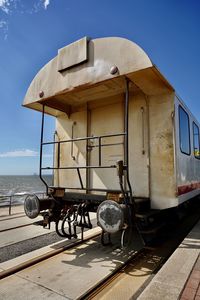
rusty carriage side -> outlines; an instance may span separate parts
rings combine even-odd
[[[79,226],[83,229],[92,227],[89,216],[89,211],[97,212],[98,225],[102,226],[103,232],[113,233],[122,229],[122,234],[135,223],[139,229],[138,223],[146,217],[154,214],[159,210],[177,205],[176,193],[174,143],[172,115],[174,108],[174,90],[152,63],[144,51],[136,44],[126,39],[113,37],[90,40],[84,38],[59,50],[58,55],[39,71],[28,89],[23,105],[42,112],[41,146],[40,155],[40,177],[46,187],[47,198],[39,199],[34,196],[28,197],[25,202],[25,211],[29,217],[34,217],[44,210],[44,221],[46,225],[55,220],[58,234],[69,238],[76,237],[76,227]],[[46,113],[56,117],[56,131],[54,140],[49,142],[43,141],[44,119]],[[43,156],[43,150],[46,145],[54,145],[54,161],[53,166],[44,167],[42,162]],[[53,170],[54,176],[54,185],[49,187],[43,176],[45,170]]]

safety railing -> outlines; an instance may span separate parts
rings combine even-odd
[[[24,193],[15,193],[8,195],[1,195],[0,193],[0,209],[4,208],[8,208],[9,215],[13,214],[12,213],[12,207],[14,206],[18,206],[23,205],[24,198],[25,199],[26,195],[27,196],[31,194],[27,192],[22,192]],[[41,191],[33,193],[36,194],[38,196],[45,196],[45,192],[44,192]],[[13,201],[17,198],[23,198],[22,201]]]
[[[124,140],[123,142],[111,143],[102,143],[102,139],[118,137],[123,137],[127,134],[123,132],[123,133],[110,134],[97,136],[93,136],[77,138],[73,138],[66,140],[47,142],[42,142],[41,145],[41,153],[43,153],[43,147],[46,145],[57,145],[57,155],[56,159],[57,163],[57,166],[49,167],[43,167],[42,164],[42,157],[41,155],[40,172],[41,178],[42,176],[42,171],[47,170],[77,170],[77,174],[79,179],[80,185],[80,187],[74,188],[70,187],[66,187],[64,188],[71,189],[76,189],[89,190],[88,188],[84,187],[83,182],[81,175],[80,170],[85,169],[85,170],[94,169],[109,169],[116,168],[116,165],[103,165],[102,158],[102,147],[109,147],[119,145],[124,145]],[[61,144],[67,143],[71,143],[71,149],[73,149],[73,143],[75,142],[79,142],[81,141],[86,141],[86,152],[91,151],[93,147],[98,149],[98,158],[97,165],[72,166],[61,166],[60,163],[60,152]],[[96,140],[97,140],[97,144],[95,145],[90,145],[88,142]],[[71,150],[71,156],[75,161],[74,157],[74,154]],[[100,191],[100,189],[97,190]],[[106,190],[101,190],[104,191]]]
[[[60,169],[60,145],[63,143],[67,143],[72,142],[71,152],[71,156],[74,161],[73,147],[73,143],[76,142],[86,140],[86,149],[87,153],[86,162],[86,166],[68,167],[62,167],[62,169],[76,169],[78,174],[81,186],[81,189],[84,189],[82,180],[81,178],[80,169],[86,169],[86,185],[88,185],[88,169],[105,168],[116,168],[116,165],[106,166],[102,164],[102,158],[101,153],[102,147],[106,146],[110,146],[112,145],[102,145],[102,138],[109,137],[123,136],[123,143],[124,153],[123,157],[124,169],[124,186],[130,195],[131,203],[132,201],[132,189],[129,178],[129,118],[129,86],[130,80],[125,77],[125,81],[124,108],[124,131],[123,133],[103,135],[99,136],[94,136],[79,138],[74,139],[74,127],[76,124],[76,122],[73,123],[72,128],[72,139],[64,141],[45,142],[43,141],[44,131],[45,103],[42,107],[42,119],[41,128],[40,151],[40,173],[39,175],[41,180],[44,184],[46,188],[46,194],[48,195],[49,186],[43,177],[42,170],[51,170]],[[58,145],[58,153],[57,157],[58,161],[57,167],[48,167],[44,168],[42,165],[43,151],[43,145],[54,145],[56,144]],[[98,138],[98,144],[97,146],[99,150],[99,156],[98,165],[94,166],[90,166],[87,159],[88,155],[88,141],[93,140]],[[85,191],[91,191],[91,189],[87,186]],[[69,189],[71,187],[63,187]]]

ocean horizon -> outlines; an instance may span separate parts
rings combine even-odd
[[[13,199],[12,203],[19,203],[24,201],[24,197],[23,194],[25,194],[44,193],[46,191],[44,183],[40,180],[39,175],[0,175],[0,206],[3,205],[7,205],[9,200],[8,196],[11,196],[17,194],[19,195],[12,197]],[[52,175],[44,175],[43,177],[48,184],[52,186],[52,181],[53,177]]]

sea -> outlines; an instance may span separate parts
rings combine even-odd
[[[33,194],[35,193],[40,195],[41,194],[45,193],[45,185],[40,179],[38,175],[23,176],[21,175],[15,176],[11,175],[7,176],[0,175],[0,206],[8,205],[10,201],[10,196],[12,196],[12,204],[18,204],[23,203],[24,200],[28,193],[29,194]],[[52,185],[52,179],[53,181],[52,175],[44,175],[43,177],[48,184],[48,185]]]

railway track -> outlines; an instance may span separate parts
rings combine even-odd
[[[77,257],[76,261],[78,265],[84,256],[84,265],[88,258],[88,266],[81,267],[81,270],[90,267],[90,260],[95,260],[94,264],[96,265],[96,260],[104,261],[103,270],[105,266],[110,269],[110,261],[113,260],[113,264],[112,269],[115,269],[115,266],[120,264],[124,261],[131,256],[135,254],[136,251],[119,251],[116,246],[108,247],[104,247],[99,244],[100,238],[101,228],[95,228],[86,232],[86,237],[84,241],[80,241],[73,242],[69,241],[69,244],[62,247],[56,248],[43,255],[39,255],[34,258],[27,260],[16,265],[11,265],[8,269],[1,272],[0,275],[1,282],[0,283],[0,298],[4,296],[4,292],[6,289],[6,293],[10,293],[11,289],[3,288],[8,284],[9,286],[13,286],[8,283],[14,279],[15,283],[13,287],[14,289],[16,286],[18,291],[22,292],[25,291],[25,287],[18,289],[18,285],[24,273],[28,272],[35,269],[41,268],[41,272],[47,268],[42,266],[44,264],[49,267],[53,261],[59,260],[63,265],[63,258],[70,257],[73,253],[77,253]],[[67,276],[68,280],[70,277],[74,283],[74,279],[70,276],[69,271],[72,267],[67,267],[66,272],[63,272],[63,276]],[[51,275],[57,277],[55,273],[58,271],[52,265],[52,271],[47,273],[49,274],[45,276]],[[45,279],[45,277],[40,276],[37,270],[37,278],[41,278]],[[12,299],[16,299],[16,292],[14,292],[13,298],[9,296],[11,300]],[[98,275],[93,267],[89,270]],[[17,297],[19,300],[25,296],[19,295]],[[88,286],[84,284],[82,287],[84,290]],[[87,276],[87,271],[84,275],[84,281]],[[70,298],[74,299],[77,298],[73,296]],[[4,266],[0,265],[0,270]],[[48,293],[51,288],[48,287]],[[73,289],[75,293],[78,291]],[[80,294],[84,293],[80,290]],[[30,284],[30,277],[28,281]],[[86,246],[87,250],[84,250]],[[98,249],[99,253],[96,253]],[[70,282],[68,286],[71,286]],[[33,292],[35,294],[35,288]],[[58,291],[56,294],[60,294]],[[62,274],[57,274],[60,276]],[[101,259],[99,256],[100,253]],[[78,271],[78,275],[80,274]],[[94,276],[90,277],[93,278]]]
[[[41,221],[38,221],[36,222],[25,224],[20,225],[4,229],[0,230],[0,233],[13,230],[29,226],[34,225],[41,225]]]
[[[4,233],[5,232],[10,231],[21,228],[33,225],[42,225],[41,221],[42,219],[38,217],[35,221],[28,219],[24,212],[23,212],[19,214],[14,216],[0,217],[0,233]]]
[[[10,286],[14,279],[17,291],[21,283],[18,283],[19,278],[37,285],[51,291],[55,297],[59,295],[63,299],[69,298],[74,299],[136,299],[144,287],[154,275],[181,242],[199,218],[200,209],[196,209],[190,216],[183,218],[181,222],[176,226],[165,231],[160,239],[151,247],[143,247],[136,239],[133,244],[134,251],[129,251],[122,252],[116,247],[102,247],[99,243],[100,238],[97,236],[101,233],[99,228],[87,232],[86,239],[82,241],[69,242],[69,244],[59,248],[59,246],[45,254],[39,255],[34,258],[24,261],[1,272],[0,278],[3,279],[0,284],[0,290],[9,285]],[[13,296],[8,299],[16,299]],[[104,272],[107,267],[108,272]],[[22,299],[25,295],[20,295]],[[32,294],[36,293],[33,289]],[[74,282],[77,283],[75,288]],[[16,291],[13,292],[15,296]]]
[[[39,221],[33,223],[23,224],[25,220],[19,220],[18,225],[13,227],[17,220],[12,220],[12,222],[6,222],[2,224],[3,226],[0,232],[0,263],[2,263],[18,257],[25,254],[47,246],[56,243],[61,242],[64,238],[66,241],[66,238],[61,237],[56,234],[54,224],[52,224],[51,229],[46,229],[45,232],[41,225],[41,221],[38,217]],[[96,220],[93,215],[91,221],[94,228],[96,225]],[[78,227],[77,234],[80,230]],[[26,220],[30,220],[26,216]]]
[[[0,273],[0,280],[16,273],[20,271],[30,267],[38,263],[48,259],[67,250],[72,249],[72,248],[84,243],[91,239],[92,239],[100,235],[100,232],[98,232],[94,234],[89,234],[85,239],[81,240],[71,241],[66,245],[57,249],[55,249],[49,252],[35,257],[27,261],[21,263],[8,269],[1,272]]]
[[[164,262],[171,253],[165,256],[161,256],[157,253],[158,249],[143,248],[136,254],[127,261],[124,265],[117,269],[109,276],[101,282],[96,285],[90,290],[76,299],[80,300],[87,299],[87,300],[92,299],[98,300],[103,299],[137,299],[137,297],[140,293],[140,289],[141,291],[147,283],[150,278],[152,278],[154,272],[156,273],[158,269],[162,266]]]
[[[18,215],[16,216],[11,216],[6,218],[4,217],[0,217],[0,222],[7,221],[20,218],[26,217],[27,219],[27,216],[23,213],[18,213]]]
[[[194,226],[199,220],[200,208],[198,208],[193,214],[188,217],[183,219],[181,223],[176,226],[175,230],[172,234],[166,233],[165,236],[166,240],[160,244],[160,243],[151,247],[145,247],[142,249],[134,256],[125,262],[122,266],[117,269],[109,276],[100,282],[87,292],[77,299],[82,300],[92,300],[127,299],[131,299],[133,300],[137,298],[145,287],[157,272],[171,255]]]

